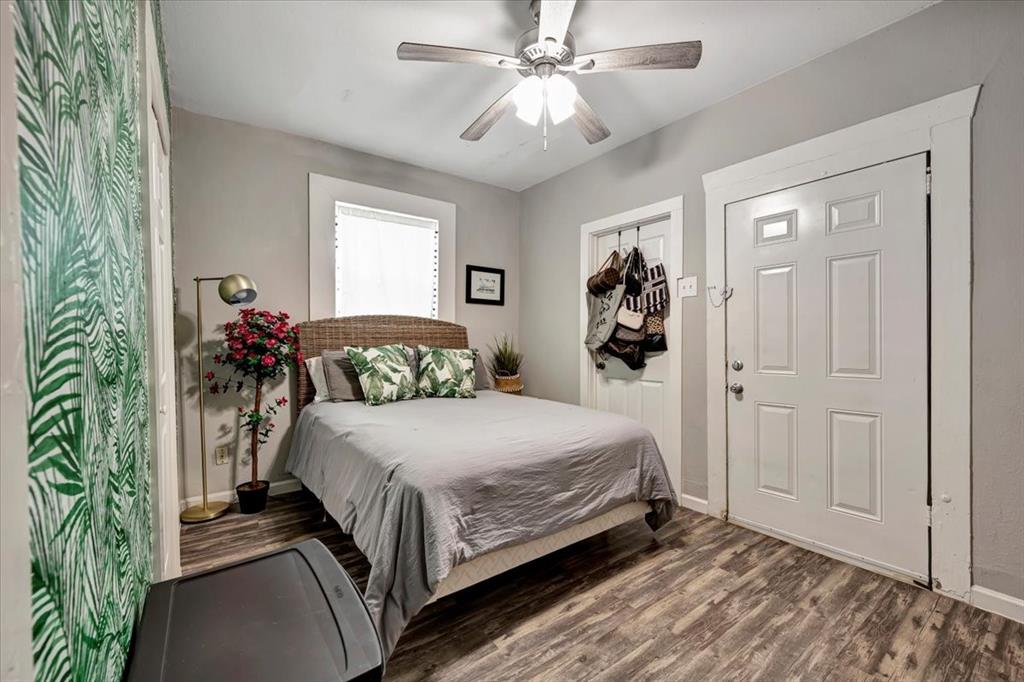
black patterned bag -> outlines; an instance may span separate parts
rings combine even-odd
[[[645,339],[643,345],[645,351],[653,353],[666,351],[668,349],[664,319],[664,310],[659,310],[658,312],[647,315],[645,319]]]

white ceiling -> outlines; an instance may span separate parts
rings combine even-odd
[[[172,105],[205,114],[297,134],[515,190],[524,189],[918,11],[936,0],[813,2],[696,2],[579,0],[571,25],[579,53],[636,45],[698,39],[703,40],[703,60],[696,70],[591,74],[574,77],[579,89],[613,132],[610,138],[589,146],[569,121],[549,131],[549,151],[542,152],[540,132],[508,114],[479,142],[464,142],[458,135],[491,103],[519,80],[518,73],[472,65],[399,62],[394,51],[402,40],[465,47],[510,54],[517,35],[532,26],[526,0],[315,2],[212,0],[166,0],[162,3]]]

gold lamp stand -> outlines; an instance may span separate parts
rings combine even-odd
[[[218,292],[222,300],[232,306],[245,305],[255,300],[257,295],[256,285],[249,277],[239,274],[233,274],[225,277],[195,277],[196,296],[197,370],[197,381],[199,388],[199,408],[202,487],[202,504],[189,507],[180,513],[180,520],[184,523],[197,523],[212,520],[225,514],[230,507],[230,503],[218,501],[210,502],[208,498],[207,463],[204,398],[205,392],[203,372],[201,282],[220,280]]]

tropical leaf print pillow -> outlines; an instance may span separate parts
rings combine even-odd
[[[474,349],[454,349],[430,348],[420,345],[418,349],[419,360],[418,387],[422,394],[429,397],[475,398],[475,388],[476,378],[474,364],[478,351]]]
[[[416,398],[420,397],[416,382],[405,347],[400,344],[368,348],[345,347],[345,351],[359,375],[359,381],[367,405],[381,405],[391,402]]]

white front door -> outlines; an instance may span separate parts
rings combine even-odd
[[[727,399],[729,518],[904,577],[928,581],[928,297],[926,157],[922,154],[727,205],[726,210],[726,275],[733,292],[726,310],[727,377],[732,393]]]
[[[621,360],[611,357],[605,359],[603,368],[598,367],[593,356],[584,349],[586,373],[581,405],[632,417],[649,428],[656,440],[677,493],[682,493],[681,442],[681,313],[679,300],[671,297],[665,321],[669,351],[646,355],[646,368],[631,371]],[[625,254],[639,241],[640,247],[649,264],[659,260],[664,264],[670,285],[674,283],[681,265],[681,233],[681,218],[681,200],[678,205],[678,213],[665,212],[662,204],[651,207],[648,218],[592,233],[589,240],[590,255],[585,268],[587,275],[594,272],[612,251],[619,249]],[[644,214],[642,210],[597,222],[615,224],[617,218],[623,219]],[[585,337],[586,326],[584,320],[582,331]]]

